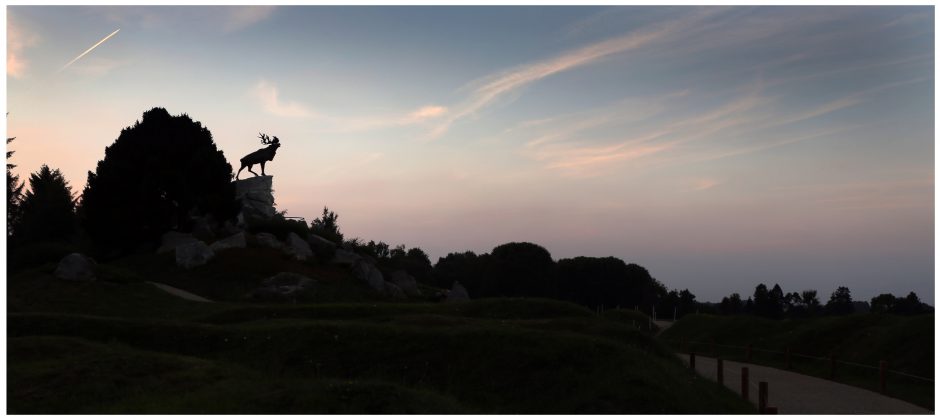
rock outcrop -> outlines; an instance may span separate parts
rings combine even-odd
[[[302,261],[313,257],[314,254],[308,242],[303,239],[294,232],[290,232],[288,235],[285,249],[287,253],[297,260]]]
[[[403,270],[397,270],[390,274],[390,282],[400,288],[403,292],[409,296],[420,296],[421,292],[418,288],[416,279],[405,271]]]
[[[236,199],[240,201],[241,205],[241,210],[238,218],[241,224],[250,219],[265,219],[273,217],[276,213],[274,196],[273,195],[273,176],[255,176],[234,181],[236,189]]]
[[[96,264],[94,260],[86,256],[79,253],[73,253],[64,257],[59,263],[54,273],[55,277],[63,280],[78,281],[91,281],[96,279],[95,272],[95,268]]]
[[[161,246],[157,251],[158,253],[171,252],[177,250],[175,249],[180,245],[192,243],[199,241],[192,234],[173,231],[168,231],[161,236]]]
[[[451,289],[447,294],[446,301],[450,302],[461,301],[466,301],[470,299],[466,289],[458,282],[454,282],[454,283]]]
[[[270,248],[278,250],[285,250],[285,245],[280,241],[272,234],[263,232],[255,235],[255,238],[259,246]]]
[[[374,290],[383,293],[387,291],[386,283],[380,270],[372,264],[361,258],[352,263],[352,272],[355,277],[369,285]]]
[[[211,244],[210,247],[212,251],[217,252],[228,249],[237,248],[245,248],[247,245],[246,237],[244,232],[240,232],[225,238],[219,240]]]
[[[198,241],[177,246],[175,252],[175,257],[177,266],[188,269],[203,265],[213,258],[215,254],[210,247],[201,241]]]
[[[282,272],[262,281],[261,286],[250,293],[250,297],[261,300],[284,300],[295,299],[301,295],[311,292],[316,287],[316,281],[305,276],[296,273]]]

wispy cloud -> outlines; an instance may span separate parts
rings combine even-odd
[[[433,105],[429,105],[421,108],[415,111],[410,114],[408,119],[412,121],[421,121],[429,119],[438,117],[443,115],[447,112],[447,108],[443,106]]]
[[[267,19],[272,15],[275,10],[275,6],[231,6],[223,8],[224,11],[222,27],[224,31],[229,32],[237,31],[251,26]]]
[[[38,35],[33,32],[28,30],[12,16],[8,14],[7,37],[7,75],[14,78],[21,78],[25,76],[30,64],[28,59],[25,58],[25,52],[28,48],[37,45],[40,39]]]
[[[530,84],[550,76],[588,65],[617,54],[628,52],[661,40],[691,25],[704,15],[693,14],[689,17],[674,20],[637,30],[621,36],[592,44],[540,61],[520,66],[510,70],[486,77],[471,84],[474,88],[469,98],[456,107],[455,111],[431,132],[431,138],[435,138],[445,133],[454,122],[472,115],[510,93]]]
[[[696,178],[698,179],[692,179],[689,183],[690,187],[688,191],[695,192],[708,190],[713,188],[721,184],[721,181],[711,178]]]
[[[282,117],[297,118],[301,118],[314,116],[315,114],[309,107],[299,102],[285,101],[281,100],[277,86],[265,80],[261,80],[255,86],[252,93],[259,99],[264,110],[270,114]]]
[[[217,7],[197,6],[177,7],[103,6],[98,8],[108,20],[121,26],[147,30],[177,30],[184,25],[188,25],[195,20],[204,22],[203,28],[226,33],[234,32],[249,28],[272,17],[276,10],[276,6],[231,6]]]
[[[100,40],[73,59],[63,66],[59,71],[63,71],[80,59],[89,53],[115,35],[120,31],[120,27],[114,31]]]

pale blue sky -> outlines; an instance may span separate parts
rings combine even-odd
[[[779,283],[787,291],[816,288],[823,297],[842,284],[861,300],[882,292],[915,293],[933,303],[934,209],[934,27],[932,7],[8,7],[8,134],[22,175],[44,163],[60,168],[78,190],[108,145],[145,110],[160,105],[174,114],[186,113],[209,128],[230,162],[258,148],[257,131],[279,136],[284,146],[268,169],[274,176],[278,208],[311,220],[325,204],[337,212],[345,235],[422,247],[435,259],[452,251],[484,252],[507,241],[531,241],[545,246],[555,258],[611,255],[645,266],[670,288],[689,288],[702,300],[715,301],[735,291],[750,296],[756,283]],[[121,31],[64,70],[62,66],[115,30]]]

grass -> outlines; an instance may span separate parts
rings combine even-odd
[[[542,299],[492,299],[450,303],[431,303],[418,300],[390,301],[374,294],[343,270],[332,266],[293,261],[262,249],[222,251],[210,264],[188,272],[176,269],[170,255],[131,256],[99,267],[101,282],[71,282],[54,279],[52,263],[12,273],[8,279],[8,410],[12,413],[335,413],[454,413],[754,413],[754,408],[723,387],[692,374],[646,331],[634,327],[633,319],[643,316],[626,311],[598,314],[575,304]],[[246,301],[243,295],[267,276],[280,271],[298,271],[320,282],[313,302],[291,303],[261,303]],[[220,301],[210,303],[185,301],[144,282],[161,281]]]
[[[889,369],[929,378],[934,378],[934,318],[933,314],[910,317],[878,314],[862,314],[848,316],[787,320],[772,320],[747,316],[692,315],[682,318],[659,337],[678,351],[684,351],[688,341],[688,350],[708,355],[714,353],[728,360],[745,360],[746,352],[742,347],[752,344],[752,362],[786,369],[785,349],[790,348],[793,371],[828,379],[830,373],[829,355],[833,354],[837,360],[877,367],[882,359],[888,361]],[[915,379],[889,372],[887,376],[887,395],[931,409],[934,407],[934,382]],[[835,381],[880,392],[879,373],[876,369],[836,363]],[[798,355],[816,356],[824,360],[806,358]]]

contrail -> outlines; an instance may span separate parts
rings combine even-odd
[[[67,68],[72,64],[81,58],[112,37],[120,31],[120,27],[118,29],[102,39],[92,46],[76,57],[60,69],[59,73]]]

